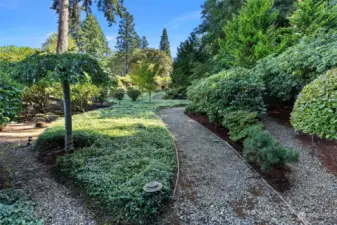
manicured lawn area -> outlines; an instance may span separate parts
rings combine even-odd
[[[155,101],[151,103],[140,101],[133,103],[128,99],[122,101],[120,105],[115,105],[112,109],[99,110],[73,116],[74,144],[77,150],[73,153],[58,157],[57,164],[57,171],[69,178],[82,190],[93,199],[96,204],[108,212],[117,222],[145,224],[152,220],[159,211],[163,202],[170,197],[172,184],[176,170],[176,158],[171,135],[163,123],[154,112],[161,107],[170,107],[184,104],[184,101]],[[62,146],[64,133],[62,120],[56,122],[40,136],[36,143],[36,148],[41,152]],[[146,183],[154,180],[162,182],[164,186],[160,194],[153,196],[144,193],[142,188]]]

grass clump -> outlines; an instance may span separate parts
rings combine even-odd
[[[68,177],[90,197],[110,215],[115,219],[114,223],[131,224],[149,224],[159,212],[164,201],[169,198],[172,189],[171,185],[176,171],[176,158],[171,135],[155,112],[158,108],[175,106],[184,103],[180,101],[155,101],[151,103],[135,102],[125,98],[117,108],[94,111],[74,116],[73,119],[74,141],[78,133],[82,137],[89,137],[94,139],[91,144],[73,153],[60,156],[57,161],[57,170],[62,174]],[[54,133],[62,134],[62,121],[57,121],[53,126],[40,136],[36,144],[36,148],[41,148],[41,143],[45,142]],[[142,189],[145,184],[154,180],[164,183],[162,192],[154,196],[146,195]]]

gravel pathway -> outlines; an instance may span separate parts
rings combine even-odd
[[[92,225],[96,224],[89,212],[84,206],[84,202],[80,199],[73,197],[72,191],[63,185],[56,182],[52,176],[49,168],[37,160],[36,152],[32,151],[32,147],[25,147],[24,145],[26,141],[21,141],[21,145],[18,138],[16,141],[10,140],[0,136],[0,164],[5,167],[7,171],[9,171],[14,187],[22,190],[35,205],[35,212],[38,217],[45,219],[46,224],[61,225]]]
[[[304,147],[299,139],[296,138],[296,134],[290,126],[283,125],[277,122],[273,119],[269,117],[265,117],[263,121],[265,128],[271,132],[284,146],[294,148],[300,151],[300,162],[294,165],[288,165],[292,168],[292,172],[289,177],[293,186],[290,190],[282,194],[283,196],[304,219],[310,224],[320,224],[328,225],[337,224],[337,179],[334,175],[329,173],[321,164],[318,156],[313,149],[309,149]]]
[[[180,161],[180,177],[177,198],[174,204],[176,212],[181,224],[243,224],[285,224],[289,225],[296,224],[300,224],[299,220],[270,188],[265,184],[261,178],[248,167],[226,144],[201,125],[195,121],[186,116],[183,108],[162,109],[159,114],[174,136],[179,150]]]

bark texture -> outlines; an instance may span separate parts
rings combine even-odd
[[[65,53],[68,49],[68,44],[69,10],[69,0],[60,0],[59,19],[58,35],[57,50],[57,54],[61,54]],[[65,151],[69,151],[71,150],[73,145],[72,138],[72,116],[71,109],[70,90],[70,86],[69,81],[65,80],[63,80],[62,85],[63,89],[64,101],[64,106],[65,128]]]

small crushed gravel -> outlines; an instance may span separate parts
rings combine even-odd
[[[0,139],[0,162],[11,174],[14,187],[22,190],[26,194],[28,199],[32,201],[35,205],[36,216],[45,220],[46,224],[61,225],[92,225],[96,224],[92,216],[85,207],[82,199],[75,198],[70,190],[63,185],[56,182],[50,173],[50,169],[48,167],[37,161],[36,152],[33,152],[31,147],[19,147],[18,142],[4,143],[2,139]]]
[[[304,147],[300,140],[296,138],[296,134],[290,126],[283,125],[277,122],[273,119],[269,117],[264,117],[263,121],[265,128],[275,136],[284,146],[297,149],[300,153],[300,162],[294,165],[288,165],[292,168],[292,173],[290,173],[289,178],[292,184],[292,188],[288,191],[280,194],[288,201],[301,217],[305,219],[310,224],[315,224],[330,225],[337,224],[337,177],[330,173],[321,165],[320,160],[314,149]]]
[[[177,199],[174,203],[174,207],[181,224],[236,224],[240,225],[261,224],[285,224],[289,225],[296,224],[301,224],[298,219],[280,199],[261,179],[258,175],[254,172],[222,141],[201,125],[195,121],[186,116],[183,108],[173,108],[161,110],[159,114],[163,121],[167,124],[168,128],[174,136],[179,150],[180,164],[180,176]]]

